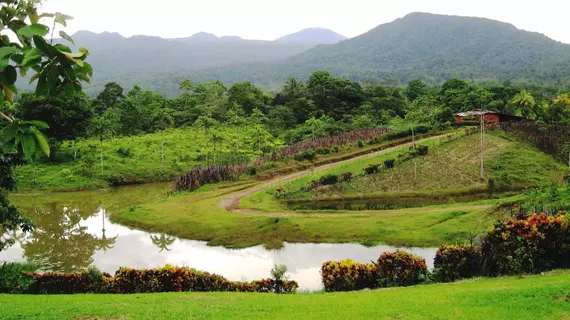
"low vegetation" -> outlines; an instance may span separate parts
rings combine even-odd
[[[544,275],[490,279],[477,279],[451,284],[441,284],[367,291],[286,295],[269,295],[245,293],[175,293],[123,295],[51,295],[41,296],[19,295],[0,295],[1,314],[8,319],[17,319],[23,316],[27,319],[58,320],[71,320],[79,318],[102,318],[106,319],[126,317],[146,320],[181,318],[201,318],[224,319],[237,317],[252,319],[266,318],[277,319],[344,319],[397,318],[414,319],[439,318],[470,319],[503,319],[508,320],[533,319],[564,319],[568,314],[568,288],[570,284],[570,274],[566,272],[551,272]]]

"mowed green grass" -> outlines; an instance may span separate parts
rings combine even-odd
[[[228,247],[245,247],[262,244],[269,248],[278,248],[282,246],[283,241],[297,243],[344,243],[351,242],[369,245],[384,244],[398,246],[433,247],[445,244],[465,243],[468,234],[474,230],[483,230],[502,215],[493,214],[493,205],[477,204],[438,206],[377,212],[345,213],[336,214],[318,213],[292,215],[288,214],[267,215],[240,213],[232,213],[220,207],[220,201],[223,196],[218,190],[193,194],[186,194],[156,202],[137,206],[112,215],[111,219],[117,222],[150,231],[175,235],[183,238],[208,241],[212,245],[222,245]],[[235,192],[241,187],[235,187],[223,191],[228,193]]]
[[[548,274],[519,278],[479,279],[449,284],[440,284],[382,290],[339,293],[306,293],[291,295],[259,294],[255,293],[181,293],[114,295],[80,295],[44,296],[0,295],[0,318],[5,320],[20,319],[64,320],[79,319],[117,319],[148,320],[171,319],[472,319],[476,320],[487,319],[517,320],[528,319],[570,319],[570,272],[557,271]]]

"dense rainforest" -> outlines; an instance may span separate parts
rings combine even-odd
[[[378,83],[361,83],[331,76],[328,72],[319,71],[312,74],[308,81],[289,78],[280,92],[274,95],[263,91],[251,82],[239,82],[227,87],[220,80],[197,83],[185,79],[178,86],[183,93],[173,98],[135,86],[127,91],[115,82],[109,83],[93,100],[83,93],[48,97],[24,94],[9,108],[4,107],[3,112],[21,119],[37,119],[50,125],[45,132],[51,143],[51,159],[42,160],[58,163],[70,154],[58,159],[58,150],[65,141],[70,142],[92,138],[101,143],[117,137],[134,136],[157,132],[162,133],[169,128],[192,128],[206,139],[207,150],[200,150],[203,155],[198,161],[230,162],[277,150],[282,147],[310,138],[334,135],[361,128],[386,127],[401,127],[411,124],[424,124],[434,128],[444,128],[454,124],[454,113],[476,109],[487,109],[536,120],[540,123],[570,124],[570,97],[568,88],[552,86],[533,86],[523,87],[506,82],[500,85],[477,86],[460,79],[450,79],[442,85],[429,85],[420,80],[411,80],[407,86],[398,86],[389,81]],[[215,158],[213,154],[222,149],[222,144],[235,146],[233,151]],[[74,160],[83,158],[75,149],[73,156]],[[99,145],[92,145],[94,152]]]

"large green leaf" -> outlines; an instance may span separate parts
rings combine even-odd
[[[25,159],[32,159],[34,155],[36,152],[36,142],[35,135],[31,132],[27,132],[22,135],[22,139],[21,143],[24,156]]]
[[[32,125],[38,129],[42,130],[43,129],[48,129],[49,127],[49,125],[43,121],[31,120],[32,121],[27,121],[24,123],[30,124]]]
[[[12,124],[11,124],[4,128],[3,133],[3,140],[5,141],[9,141],[14,140],[18,133],[18,128],[16,125]]]
[[[40,131],[33,127],[32,126],[31,130],[35,136],[37,145],[42,152],[47,156],[49,157],[50,155],[50,150],[49,145],[46,138]]]
[[[5,59],[0,59],[0,71],[7,67],[9,64],[9,59],[7,58]]]
[[[0,47],[0,59],[2,59],[15,53],[19,51],[18,50],[17,48],[8,46],[9,47]]]
[[[4,141],[3,143],[2,150],[4,154],[9,153],[13,151],[15,147],[16,143],[16,141],[14,140],[10,140],[8,141]]]
[[[71,53],[72,51],[70,47],[60,44],[55,44],[54,47],[58,50],[63,53]]]
[[[35,36],[43,37],[44,36],[49,32],[49,30],[47,26],[40,24],[33,24],[22,27],[18,31],[18,33],[23,36],[29,38]]]
[[[75,44],[73,40],[66,32],[62,31],[59,32],[60,37],[61,37],[66,40],[74,44]]]
[[[9,85],[13,84],[16,82],[18,73],[14,66],[10,65],[6,67],[2,73],[4,74],[7,82],[6,84]]]
[[[26,53],[22,62],[22,66],[26,67],[31,63],[32,63],[36,64],[38,59],[41,59],[44,53],[40,50],[36,48],[32,48],[27,52]]]

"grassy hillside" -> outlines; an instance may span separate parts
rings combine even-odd
[[[160,133],[149,134],[141,136],[124,137],[105,140],[103,144],[104,156],[104,172],[101,174],[100,151],[99,139],[78,140],[77,147],[71,142],[65,142],[58,153],[57,161],[50,164],[38,164],[35,169],[36,183],[34,183],[34,168],[30,165],[18,168],[16,174],[19,181],[18,187],[22,190],[30,189],[65,190],[86,189],[106,186],[110,184],[123,184],[170,180],[178,174],[194,166],[206,163],[207,153],[211,163],[214,159],[219,163],[233,158],[234,145],[231,139],[217,146],[215,155],[213,151],[213,147],[203,130],[192,128],[167,130],[165,134],[165,164],[163,169],[161,163],[161,149],[162,137]],[[254,146],[243,141],[239,151],[246,153],[246,159],[255,155]],[[220,128],[225,136],[233,138],[233,130],[229,128]],[[77,161],[73,161],[76,148],[78,153]]]
[[[308,177],[279,186],[287,191],[277,200],[275,196],[275,188],[245,198],[242,203],[243,207],[266,211],[274,210],[280,206],[276,202],[288,200],[310,199],[314,200],[354,198],[425,196],[429,197],[446,194],[467,194],[488,191],[488,179],[494,179],[496,191],[520,190],[527,187],[548,185],[561,183],[568,169],[554,159],[523,143],[513,140],[509,140],[497,134],[487,134],[485,138],[485,179],[480,179],[480,135],[474,134],[448,142],[444,139],[422,143],[430,147],[428,155],[397,163],[394,169],[383,169],[377,174],[363,175],[363,169],[371,163],[381,163],[390,158],[397,159],[398,155],[408,150],[403,149],[363,161],[318,172]],[[310,181],[328,174],[339,174],[350,171],[356,176],[351,182],[319,187],[308,190],[303,187]],[[280,210],[287,210],[282,205]]]
[[[511,319],[515,320],[566,319],[570,317],[570,272],[557,271],[538,276],[491,279],[477,279],[458,283],[430,285],[382,290],[341,293],[324,293],[284,295],[245,293],[167,293],[163,294],[44,296],[0,295],[0,316],[4,319],[40,319],[44,320],[99,319],[232,319],[447,319]]]

